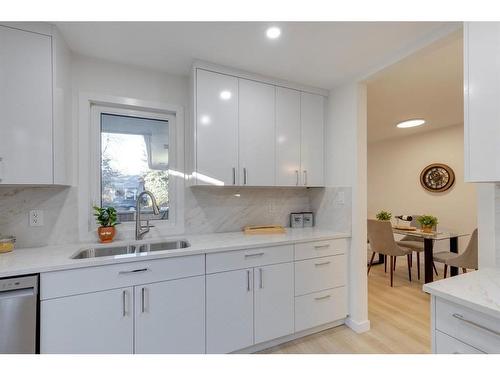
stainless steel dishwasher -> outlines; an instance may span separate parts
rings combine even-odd
[[[38,287],[38,275],[0,279],[0,353],[5,354],[37,353],[37,325]]]

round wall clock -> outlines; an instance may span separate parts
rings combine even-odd
[[[420,175],[420,181],[422,186],[427,190],[431,192],[443,192],[449,189],[454,183],[455,179],[455,175],[452,169],[448,166],[444,164],[438,163],[433,164],[429,165],[423,169]]]

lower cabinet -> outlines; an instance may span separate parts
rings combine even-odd
[[[97,354],[120,353],[204,353],[205,339],[204,318],[205,314],[204,303],[204,276],[199,276],[148,284],[126,288],[68,296],[41,301],[41,353],[93,353]]]
[[[204,276],[175,280],[143,285],[135,287],[135,353],[146,354],[160,353],[183,354],[205,352],[205,328],[204,323],[205,315],[204,311],[205,299]]]
[[[228,353],[293,333],[294,327],[293,307],[294,299],[293,276],[293,263],[278,264],[206,275],[206,302],[207,314],[206,318],[207,330],[207,353]]]
[[[124,288],[78,295],[48,300],[41,302],[40,343],[41,353],[69,354],[73,353],[84,354],[128,354],[133,353],[134,335],[133,288]]]

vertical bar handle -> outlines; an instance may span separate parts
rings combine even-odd
[[[307,170],[305,170],[303,171],[304,177],[304,185],[307,186]]]
[[[141,290],[141,312],[144,313],[145,313],[145,287],[142,287]]]
[[[262,289],[263,289],[263,272],[262,268],[259,268],[259,288]]]
[[[247,271],[247,291],[251,291],[250,278],[250,272],[252,271],[248,270]]]
[[[232,169],[233,183],[233,185],[236,185],[236,169],[234,166]]]
[[[297,170],[295,170],[296,178],[296,186],[300,185],[299,184],[299,171]]]
[[[127,294],[126,290],[123,290],[122,295],[122,315],[124,318],[127,314],[126,306],[127,302],[126,300],[127,298]]]
[[[243,177],[244,179],[243,184],[246,185],[247,183],[247,169],[245,168],[243,168]]]

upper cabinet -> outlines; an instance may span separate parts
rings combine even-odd
[[[284,87],[246,75],[244,78],[227,72],[216,72],[197,67],[194,70],[194,136],[191,143],[193,150],[192,183],[198,185],[243,186],[300,186],[305,187],[324,186],[324,95]]]
[[[471,22],[465,23],[464,34],[464,106],[465,112],[464,116],[465,164],[465,181],[476,182],[500,181],[500,113],[500,22]]]
[[[306,186],[324,186],[324,109],[325,105],[323,96],[301,92],[301,160],[302,184]]]
[[[275,183],[275,164],[273,163],[275,155],[275,88],[274,86],[244,79],[239,79],[239,167],[240,185],[261,186],[273,186]]]
[[[64,140],[63,131],[65,113],[60,114],[59,107],[54,107],[54,96],[61,93],[60,89],[55,92],[54,68],[56,64],[53,54],[60,52],[54,48],[53,36],[6,26],[0,26],[0,180],[0,184],[32,184],[36,185],[63,184],[67,182],[64,162],[65,158],[55,140]],[[54,112],[58,117],[54,121]],[[57,130],[53,127],[57,124]]]

